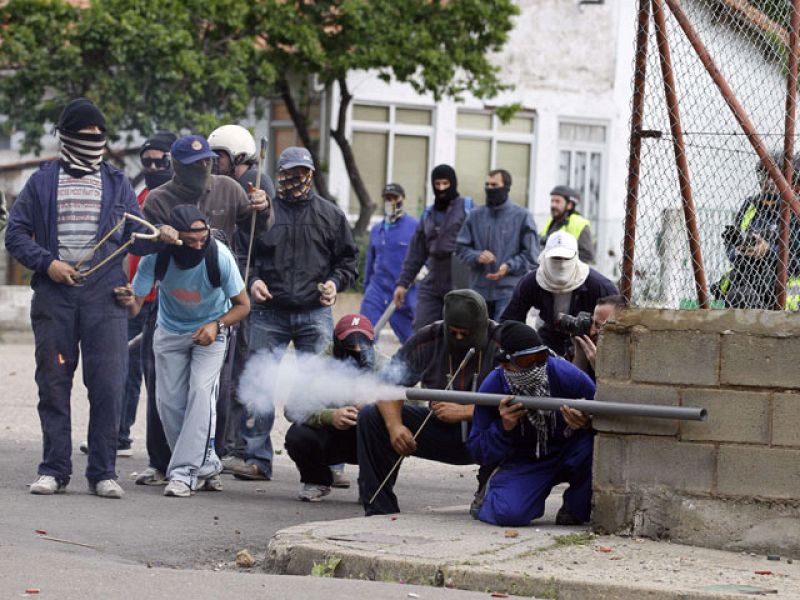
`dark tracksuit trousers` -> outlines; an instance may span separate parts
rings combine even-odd
[[[333,475],[329,466],[344,463],[357,464],[357,443],[356,426],[342,431],[332,426],[325,426],[317,428],[304,424],[295,423],[288,429],[285,440],[285,447],[290,457],[295,463],[299,471],[302,483],[330,486],[333,481]]]
[[[38,409],[43,433],[43,458],[38,469],[39,475],[51,475],[64,484],[69,481],[72,473],[71,416],[71,392],[74,374],[81,354],[83,363],[83,381],[88,390],[90,413],[88,432],[89,455],[86,476],[91,483],[116,478],[115,466],[121,407],[128,366],[127,335],[127,310],[118,305],[106,281],[88,279],[85,285],[72,287],[55,283],[42,277],[36,286],[31,305],[31,321],[35,339],[36,379],[39,395]]]
[[[357,428],[358,439],[359,489],[360,497],[366,516],[395,513],[399,512],[399,506],[393,488],[398,475],[399,469],[395,471],[391,478],[372,504],[368,502],[399,457],[391,445],[388,431],[382,416],[376,405],[369,405],[360,409]],[[454,465],[475,464],[462,439],[462,423],[445,423],[432,416],[416,440],[417,448],[413,456]],[[405,404],[402,410],[402,423],[413,432],[417,431],[429,412],[427,407]]]

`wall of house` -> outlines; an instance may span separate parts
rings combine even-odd
[[[595,417],[596,436],[593,475],[594,501],[593,526],[598,531],[668,539],[682,543],[727,549],[800,556],[800,379],[797,375],[796,358],[800,352],[800,321],[789,313],[763,311],[684,311],[632,309],[619,313],[605,328],[598,348],[598,401],[704,407],[708,412],[707,422],[630,418]]]

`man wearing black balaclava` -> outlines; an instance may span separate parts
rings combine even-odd
[[[126,303],[134,317],[158,278],[159,311],[153,346],[156,359],[156,390],[158,411],[172,455],[166,473],[169,481],[164,491],[164,496],[189,497],[195,489],[221,491],[219,477],[222,467],[213,447],[216,416],[215,406],[218,381],[226,350],[229,327],[249,314],[249,300],[234,255],[225,245],[212,238],[207,219],[195,205],[183,204],[173,209],[169,222],[179,232],[182,245],[170,247],[143,259],[133,283],[133,295]],[[220,279],[212,284],[207,261],[215,260]]]
[[[491,318],[498,320],[510,301],[515,287],[520,278],[536,265],[539,252],[539,244],[533,217],[528,210],[511,202],[509,196],[512,179],[509,172],[498,168],[489,172],[485,183],[486,205],[478,207],[470,212],[457,238],[457,250],[459,259],[470,268],[470,288],[480,293],[486,301]]]
[[[130,430],[135,421],[143,376],[148,396],[154,393],[154,363],[152,345],[139,344],[130,349],[128,374],[121,409],[117,456],[132,456],[132,440]],[[172,176],[172,171],[169,151],[176,138],[175,134],[165,131],[160,131],[145,141],[140,150],[140,156],[146,187],[141,190],[137,197],[138,204],[142,208],[149,192],[170,180]],[[133,339],[147,328],[149,321],[151,328],[155,326],[155,314],[151,315],[157,306],[155,289],[147,297],[145,303],[137,316],[128,320],[128,340]],[[129,281],[133,280],[141,257],[129,255]],[[152,334],[147,338],[152,341]],[[87,446],[81,446],[83,451]]]
[[[256,194],[249,198],[241,186],[232,178],[212,174],[212,164],[217,155],[210,147],[205,137],[198,135],[189,135],[177,139],[170,148],[169,156],[174,173],[171,180],[148,193],[143,210],[146,218],[153,223],[168,223],[174,208],[185,203],[196,206],[207,221],[210,228],[221,231],[230,245],[233,241],[237,228],[249,232],[252,213],[256,212],[256,232],[268,227],[268,203],[264,193]],[[170,451],[163,434],[157,411],[153,403],[149,401],[148,412],[147,442],[149,465],[137,478],[137,484],[148,485],[164,485],[166,481],[164,474],[170,459]],[[143,345],[152,344],[152,332],[148,331],[143,338]],[[225,430],[223,420],[228,411],[223,408],[220,412],[220,430]],[[220,394],[219,403],[227,405],[229,396]],[[216,439],[218,445],[224,444],[224,435]]]
[[[415,331],[441,318],[444,297],[453,287],[453,270],[460,266],[460,262],[454,255],[456,248],[456,239],[465,219],[470,206],[457,190],[457,178],[454,169],[448,165],[443,164],[435,167],[431,173],[431,180],[435,203],[424,211],[411,240],[401,273],[397,280],[393,299],[398,308],[403,306],[408,289],[423,267],[427,265],[428,273],[418,286],[418,297],[414,327]]]
[[[358,438],[359,492],[366,515],[386,514],[400,511],[393,488],[397,472],[371,504],[370,500],[400,455],[409,455],[445,463],[463,465],[472,463],[464,442],[464,429],[472,419],[472,407],[440,402],[432,403],[430,408],[408,404],[398,399],[388,399],[365,407],[359,411]],[[476,389],[492,369],[497,348],[492,338],[496,324],[488,318],[486,303],[480,295],[471,290],[453,290],[444,297],[443,318],[417,331],[402,347],[382,372],[386,379],[397,386],[412,387],[418,383],[427,388],[444,390],[472,347],[476,350],[453,380],[452,390],[467,391]],[[414,435],[431,410],[434,416],[414,441]]]
[[[587,521],[591,510],[593,433],[589,416],[578,410],[564,406],[558,411],[529,409],[511,402],[511,395],[576,399],[594,399],[595,386],[588,376],[566,360],[552,356],[535,331],[523,323],[511,321],[503,324],[497,333],[500,349],[497,359],[500,365],[483,382],[479,392],[508,395],[496,406],[479,406],[475,408],[472,428],[467,444],[472,457],[484,467],[495,467],[484,489],[484,495],[473,505],[472,516],[482,521],[501,526],[525,526],[543,515],[547,498],[555,485],[566,482],[570,485],[563,495],[564,502],[556,517],[557,525],[576,525]]]
[[[38,407],[43,437],[43,457],[38,469],[39,479],[28,488],[31,494],[50,495],[64,492],[72,474],[70,401],[73,378],[80,357],[89,400],[91,416],[88,433],[89,453],[86,474],[91,492],[103,498],[120,498],[124,493],[116,481],[116,459],[120,401],[127,371],[127,312],[115,299],[114,290],[127,284],[122,265],[126,251],[111,256],[137,232],[148,232],[142,225],[130,220],[119,221],[124,212],[141,216],[132,187],[123,173],[102,160],[106,144],[106,122],[101,110],[85,97],[67,103],[55,127],[60,144],[60,158],[43,163],[27,182],[14,203],[6,231],[5,245],[10,254],[33,272],[31,318],[36,347],[36,379],[39,395]],[[163,228],[161,240],[174,239],[174,230]],[[137,252],[148,252],[146,243],[138,242],[131,249]]]

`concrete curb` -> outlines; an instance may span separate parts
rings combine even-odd
[[[582,600],[593,598],[604,600],[714,600],[742,598],[742,593],[708,591],[701,588],[735,581],[739,585],[754,585],[751,562],[766,560],[733,553],[723,553],[730,564],[720,565],[718,556],[708,555],[708,564],[690,556],[711,551],[656,542],[607,537],[594,538],[591,548],[562,548],[540,543],[544,535],[582,533],[581,529],[544,527],[519,542],[486,537],[486,549],[477,551],[473,540],[463,539],[466,551],[462,558],[454,558],[453,551],[459,539],[421,539],[418,524],[386,526],[386,518],[373,518],[311,523],[279,531],[270,541],[265,566],[272,574],[309,575],[315,565],[327,563],[333,558],[340,559],[332,573],[333,577],[438,586],[483,592],[497,592],[543,599]],[[624,575],[628,571],[636,571],[648,578],[650,561],[639,560],[635,550],[649,544],[645,558],[658,558],[660,548],[670,568],[653,569],[653,584],[647,584]],[[780,588],[780,597],[792,597],[797,581],[793,575],[775,574],[788,579],[776,587],[777,577],[757,579],[764,591]],[[687,574],[675,574],[672,562],[683,549],[687,549]],[[627,557],[616,559],[625,562],[604,563],[598,561],[615,559],[596,553],[605,551],[604,544],[612,545]],[[448,548],[439,559],[430,553],[438,544],[446,544]],[[435,518],[431,515],[413,515],[417,519]],[[375,527],[365,528],[364,521],[374,523]],[[532,528],[517,530],[526,535]],[[451,529],[451,535],[460,536],[460,532]],[[501,548],[497,542],[509,542]],[[794,567],[783,563],[785,570]],[[373,546],[366,549],[352,546]]]

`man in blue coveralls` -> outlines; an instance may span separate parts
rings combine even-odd
[[[563,406],[560,411],[526,409],[523,405],[511,403],[511,396],[501,399],[499,407],[476,406],[473,415],[473,425],[467,443],[468,450],[479,464],[496,466],[485,487],[483,501],[474,505],[473,516],[481,521],[502,526],[524,526],[543,515],[547,498],[554,486],[564,482],[570,484],[563,497],[563,504],[556,517],[557,525],[574,525],[588,521],[591,509],[591,476],[593,441],[590,418],[583,412]],[[507,322],[495,334],[501,349],[498,358],[500,366],[487,376],[480,388],[480,392],[500,394],[594,399],[595,386],[588,376],[566,360],[552,356],[533,328],[518,322]]]
[[[116,481],[115,467],[121,398],[124,394],[128,360],[127,336],[128,314],[115,298],[115,290],[128,282],[122,267],[125,251],[99,265],[138,231],[147,231],[141,224],[123,219],[124,212],[141,216],[133,189],[122,172],[102,161],[106,145],[106,123],[102,112],[89,99],[79,98],[67,103],[56,126],[60,147],[60,159],[44,162],[27,182],[13,206],[6,233],[6,248],[18,261],[34,272],[31,282],[34,293],[31,305],[31,321],[35,339],[36,379],[39,397],[38,409],[43,433],[43,458],[38,468],[39,479],[30,486],[30,493],[44,495],[64,492],[72,474],[70,398],[74,373],[82,353],[83,372],[90,408],[88,433],[89,451],[86,473],[90,492],[104,498],[120,498],[124,493]],[[171,228],[162,229],[163,240],[177,240],[177,233]],[[135,244],[137,255],[146,253],[145,242]]]
[[[412,238],[418,223],[417,219],[405,213],[404,206],[405,192],[400,184],[390,183],[383,188],[382,196],[384,203],[384,220],[372,227],[370,234],[365,266],[364,285],[365,292],[360,312],[369,318],[370,322],[377,324],[385,310],[392,301],[395,283],[400,274]],[[404,304],[396,310],[388,321],[401,343],[405,343],[414,331],[412,325],[416,307],[416,288],[412,287],[406,294]]]

